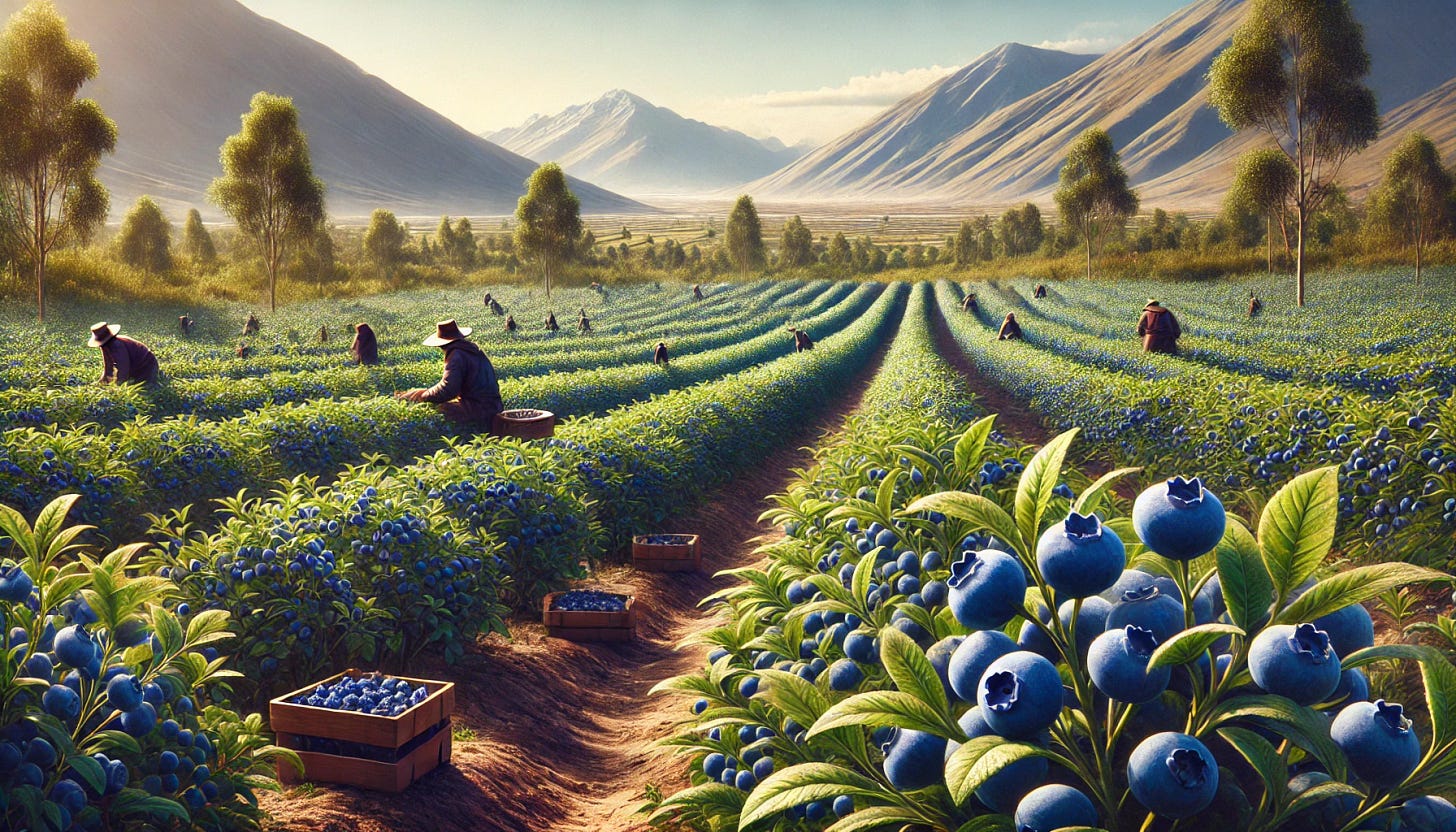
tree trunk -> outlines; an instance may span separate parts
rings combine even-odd
[[[1272,274],[1272,213],[1266,216],[1266,233],[1267,265],[1267,273]]]
[[[46,265],[45,249],[41,248],[38,254],[35,265],[35,271],[37,287],[37,299],[38,321],[44,325],[45,303],[45,295],[44,288]]]
[[[1297,306],[1303,308],[1305,304],[1305,242],[1307,221],[1303,206],[1299,206],[1297,210],[1297,232],[1296,280]]]
[[[1092,269],[1092,238],[1090,232],[1086,236],[1086,276],[1090,281]]]

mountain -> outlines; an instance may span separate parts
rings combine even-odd
[[[805,159],[756,183],[752,193],[783,198],[874,198],[946,203],[1004,204],[1025,199],[1048,200],[1069,143],[1084,130],[1095,126],[1108,130],[1144,203],[1190,208],[1216,205],[1231,180],[1233,163],[1240,151],[1269,141],[1256,133],[1231,134],[1207,102],[1207,70],[1244,17],[1246,0],[1200,0],[1181,9],[1127,43],[1066,72],[965,123],[905,118],[952,80],[927,88]],[[1454,132],[1453,91],[1441,87],[1456,76],[1456,50],[1449,49],[1449,32],[1456,29],[1456,4],[1448,0],[1353,0],[1372,59],[1371,85],[1386,116],[1386,134],[1379,144],[1350,162],[1341,179],[1358,191],[1377,179],[1381,149],[1404,124],[1424,124],[1433,133]],[[1441,147],[1449,154],[1456,150],[1449,142]]]
[[[102,178],[112,192],[112,214],[124,212],[139,194],[152,194],[176,216],[190,206],[216,217],[204,196],[207,185],[220,173],[219,148],[226,137],[235,133],[254,93],[261,90],[293,97],[308,136],[315,172],[325,183],[328,208],[332,216],[362,216],[381,206],[405,215],[502,213],[512,211],[535,164],[478,137],[363,70],[327,47],[229,0],[55,0],[73,35],[90,43],[99,60],[100,73],[81,93],[97,100],[119,128],[118,151],[106,160]],[[579,180],[571,184],[587,212],[624,212],[647,210],[646,206]],[[0,12],[7,16],[25,5],[23,0],[0,0]]]
[[[569,107],[554,116],[534,116],[520,126],[485,134],[484,138],[536,161],[558,161],[567,172],[625,193],[650,196],[701,193],[737,186],[777,169],[803,155],[801,150],[788,148],[776,139],[758,140],[739,132],[689,119],[624,90],[614,90],[589,103]]]
[[[751,193],[813,197],[874,191],[937,149],[948,138],[976,125],[993,113],[1087,66],[1096,56],[1074,54],[1009,43],[984,54],[955,73],[894,105],[866,124],[821,147],[796,162],[750,186]]]

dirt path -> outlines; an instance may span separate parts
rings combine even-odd
[[[998,414],[995,427],[1018,442],[1040,446],[1053,437],[1041,419],[1024,402],[989,379],[969,360],[949,329],[939,304],[932,302],[930,315],[938,353],[967,379],[971,388],[982,400],[986,412]]]
[[[669,531],[703,535],[703,571],[695,574],[647,574],[620,567],[601,572],[594,584],[635,594],[640,611],[638,640],[626,645],[583,645],[547,638],[539,620],[512,621],[513,640],[493,638],[452,666],[426,664],[415,672],[422,677],[455,680],[457,687],[456,733],[452,764],[434,772],[400,796],[336,787],[301,788],[262,798],[277,828],[327,831],[452,830],[516,832],[523,830],[633,830],[645,828],[644,817],[636,814],[645,785],[654,784],[669,794],[687,784],[681,762],[654,752],[654,741],[671,734],[675,725],[689,716],[682,697],[647,695],[657,681],[702,667],[704,647],[677,648],[686,639],[715,625],[713,615],[697,608],[698,600],[732,582],[712,577],[717,571],[756,563],[754,548],[782,533],[756,522],[767,495],[782,491],[813,458],[805,447],[837,427],[856,409],[892,338],[817,419],[783,442],[781,451],[734,479],[689,516],[667,524]]]

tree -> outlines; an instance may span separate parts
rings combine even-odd
[[[752,198],[742,194],[738,199],[728,218],[725,231],[725,244],[729,258],[745,279],[752,269],[762,266],[765,260],[761,224]]]
[[[1375,207],[1374,211],[1393,229],[1399,229],[1406,241],[1415,246],[1415,279],[1418,287],[1422,276],[1423,249],[1426,242],[1441,232],[1449,221],[1450,200],[1453,186],[1453,175],[1442,165],[1439,152],[1430,138],[1420,132],[1412,132],[1405,137],[1384,163],[1384,178],[1372,201]]]
[[[106,219],[110,196],[95,175],[102,156],[115,150],[116,126],[93,100],[76,98],[81,87],[99,73],[97,58],[87,43],[70,37],[64,20],[49,0],[31,3],[11,17],[0,39],[0,188],[0,228],[15,250],[29,259],[35,274],[38,319],[44,323],[47,258],[53,248],[69,240],[86,238]]]
[[[1087,275],[1090,279],[1093,250],[1113,227],[1120,226],[1138,210],[1138,199],[1128,186],[1127,176],[1109,135],[1101,129],[1093,128],[1084,132],[1072,145],[1060,174],[1059,185],[1054,197],[1064,223],[1076,228],[1084,241],[1086,250]]]
[[[240,131],[224,141],[221,151],[223,175],[212,182],[208,197],[236,221],[241,232],[259,247],[267,270],[269,307],[276,310],[277,282],[288,253],[296,246],[312,244],[325,215],[323,183],[313,174],[306,136],[299,125],[298,113],[291,99],[261,91],[253,96],[249,112],[242,115]]]
[[[795,215],[786,222],[783,231],[780,249],[780,265],[789,268],[804,266],[814,263],[813,236],[799,215]]]
[[[976,262],[978,255],[977,233],[971,221],[963,221],[951,244],[954,252],[954,261],[957,267],[964,267]]]
[[[1232,44],[1215,59],[1209,72],[1210,100],[1226,124],[1235,131],[1254,129],[1267,133],[1290,161],[1298,175],[1292,199],[1297,232],[1296,291],[1298,306],[1305,306],[1305,242],[1308,223],[1330,192],[1344,160],[1373,142],[1381,125],[1374,95],[1362,80],[1369,72],[1370,62],[1363,43],[1363,33],[1346,0],[1256,0],[1246,18],[1234,34]]]
[[[827,246],[826,259],[827,264],[835,268],[842,268],[850,264],[852,257],[851,247],[843,232],[837,232]]]
[[[194,208],[189,210],[184,226],[181,248],[184,255],[196,266],[209,266],[216,262],[217,254],[213,239],[203,223],[199,211]]]
[[[546,294],[549,300],[553,280],[559,266],[573,258],[582,230],[579,200],[570,190],[562,169],[556,163],[547,163],[540,166],[526,181],[526,194],[519,199],[516,213],[517,225],[514,236],[516,250],[526,259],[535,261],[541,266]]]
[[[1033,253],[1039,249],[1045,236],[1045,229],[1039,208],[1034,203],[1028,202],[1021,207],[1007,210],[999,219],[996,225],[996,236],[1000,238],[1004,250],[1008,257]]]
[[[1288,227],[1289,206],[1295,195],[1298,183],[1298,173],[1289,158],[1280,151],[1273,148],[1249,151],[1239,158],[1234,182],[1226,198],[1234,214],[1241,207],[1263,215],[1266,220],[1266,254],[1268,261],[1268,271],[1272,272],[1272,226],[1277,221],[1283,236],[1286,254],[1290,251]]]
[[[362,247],[367,257],[384,275],[386,279],[392,281],[394,276],[394,270],[403,259],[404,247],[408,240],[408,231],[398,220],[393,212],[382,208],[372,211],[370,222],[362,238]]]
[[[171,241],[171,224],[151,197],[142,195],[124,218],[117,240],[118,256],[124,263],[151,273],[164,272],[172,268]]]
[[[462,269],[468,269],[474,266],[477,257],[478,249],[471,222],[468,218],[462,217],[457,221],[453,231],[450,258],[455,265]]]

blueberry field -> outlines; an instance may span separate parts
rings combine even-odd
[[[883,282],[763,280],[707,284],[649,283],[542,293],[504,285],[494,314],[477,290],[423,291],[285,305],[244,336],[244,306],[53,307],[43,328],[24,311],[0,310],[0,603],[9,650],[0,655],[0,811],[7,829],[589,829],[1033,832],[1456,831],[1456,631],[1451,599],[1456,551],[1456,271],[1431,268],[1417,294],[1404,272],[1314,274],[1306,309],[1285,301],[1287,279],[1055,281],[1036,299],[1036,280]],[[549,439],[476,435],[394,392],[438,381],[441,352],[420,342],[444,318],[456,318],[495,365],[505,407],[553,411],[560,420]],[[101,361],[84,334],[104,318],[153,349],[165,378],[156,388],[96,385]],[[427,753],[438,759],[400,793],[329,782],[326,762],[408,769]],[[1135,325],[1150,298],[1176,313],[1183,331],[1176,354],[1145,353]],[[631,608],[630,640],[578,643],[542,626],[543,613],[621,623]],[[683,546],[697,535],[701,569],[666,574],[633,567],[633,545]],[[356,367],[347,349],[356,321],[372,323],[381,363]],[[316,730],[274,725],[273,700],[314,715]],[[405,724],[429,710],[432,722],[392,745],[368,726]],[[996,340],[1008,312],[1022,324],[1021,340]],[[812,335],[814,349],[796,353],[792,327]]]

